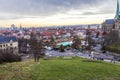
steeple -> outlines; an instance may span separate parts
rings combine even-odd
[[[20,25],[20,29],[22,29],[21,23]]]
[[[19,32],[22,33],[22,25],[20,23],[20,27]]]
[[[115,19],[120,19],[120,15],[119,6],[119,0],[117,0],[117,8],[116,12]]]

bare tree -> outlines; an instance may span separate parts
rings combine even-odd
[[[87,49],[90,51],[91,54],[92,47],[91,49],[92,43],[91,33],[90,30],[87,30],[86,33],[86,40],[88,43]]]
[[[60,52],[65,52],[64,47],[62,44],[60,47]]]
[[[81,45],[81,40],[78,36],[74,36],[72,47],[74,49],[79,49]]]
[[[31,33],[31,37],[30,42],[31,51],[34,55],[35,62],[38,62],[40,57],[41,59],[44,55],[45,57],[45,52],[43,44],[43,41],[42,40],[38,40],[33,33]]]

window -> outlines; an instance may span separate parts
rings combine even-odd
[[[12,44],[9,45],[12,46]]]
[[[1,45],[0,45],[1,48],[3,46]]]
[[[8,44],[5,45],[8,46]]]
[[[17,47],[14,48],[17,49]]]

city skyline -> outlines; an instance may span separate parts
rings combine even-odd
[[[21,24],[26,27],[33,26],[44,26],[61,25],[67,25],[84,24],[98,24],[102,23],[105,19],[109,19],[114,18],[116,10],[116,1],[118,0],[74,0],[76,1],[72,0],[36,0],[9,0],[11,1],[5,0],[0,0],[0,26],[3,27],[8,27],[12,24],[14,24],[17,26],[19,26]]]

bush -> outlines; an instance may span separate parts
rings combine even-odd
[[[0,53],[0,63],[11,62],[17,62],[22,60],[21,57],[16,54],[8,53]]]

